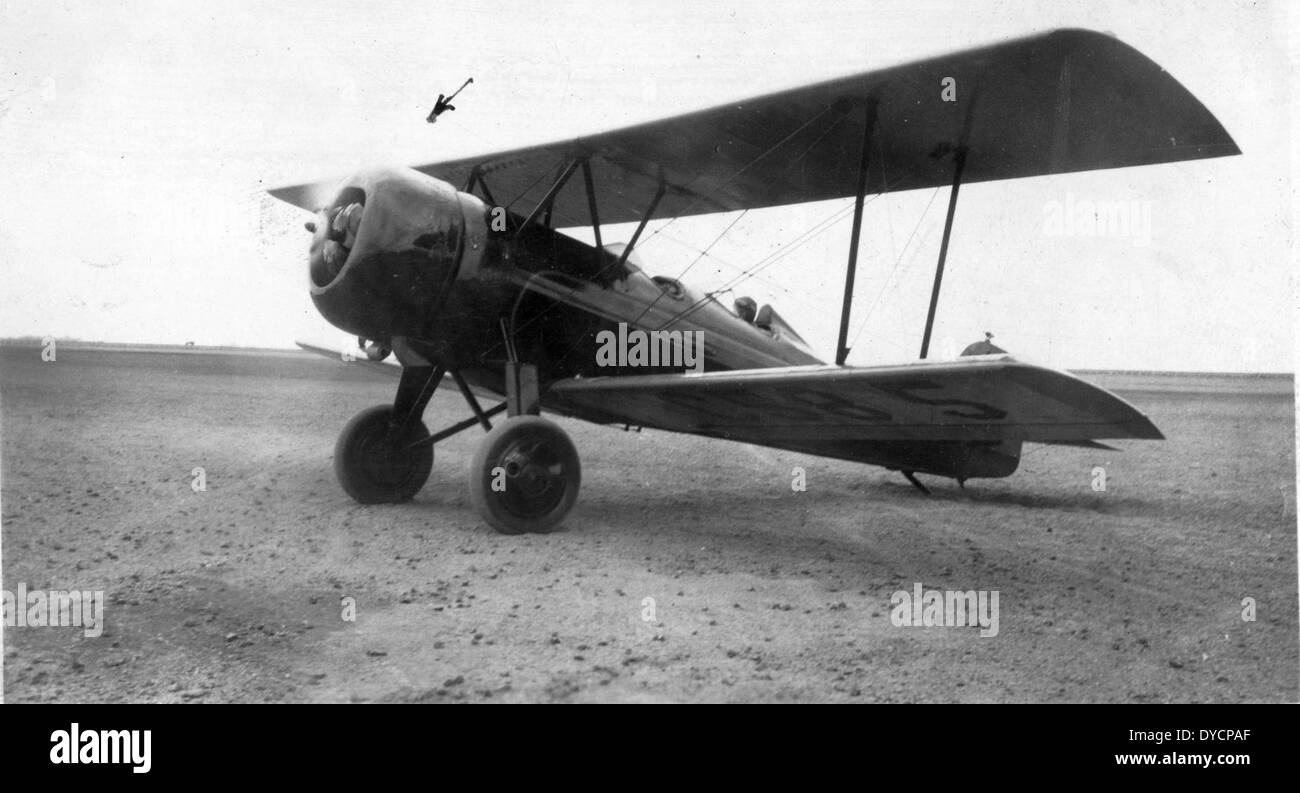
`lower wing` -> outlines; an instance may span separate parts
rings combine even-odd
[[[632,376],[565,380],[552,384],[543,400],[548,408],[596,421],[621,423],[721,438],[950,476],[1004,476],[1014,470],[1021,441],[1096,447],[1096,439],[1160,439],[1164,437],[1146,416],[1118,396],[1066,373],[1020,362],[1007,355],[970,356],[954,361],[871,367],[808,366],[698,374]],[[994,454],[985,464],[968,458]]]

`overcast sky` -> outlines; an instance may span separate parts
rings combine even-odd
[[[1240,157],[971,185],[962,190],[935,333],[935,351],[952,352],[992,331],[996,342],[1030,359],[1067,368],[1286,371],[1294,370],[1291,234],[1291,75],[1284,4],[1207,2],[834,4],[661,2],[628,4],[465,2],[392,3],[32,2],[0,3],[0,173],[8,189],[0,204],[0,335],[70,336],[107,341],[291,346],[295,338],[329,334],[307,297],[305,213],[266,197],[266,187],[342,175],[364,165],[411,164],[588,133],[804,83],[1060,27],[1084,27],[1113,33],[1164,67],[1215,114],[1245,153]],[[873,199],[866,213],[849,363],[900,361],[917,355],[942,224],[947,190],[921,190]],[[774,306],[827,357],[832,356],[850,221],[845,219],[737,290]],[[851,203],[847,200],[750,213],[690,271],[688,281],[713,289]],[[647,270],[676,276],[735,216],[678,220],[641,249]],[[1124,202],[1137,210],[1138,232],[1102,238],[1044,233],[1051,208],[1082,201]],[[423,121],[438,92],[451,92],[469,75],[476,80],[435,127]]]

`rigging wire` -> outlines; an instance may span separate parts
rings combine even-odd
[[[779,298],[782,302],[798,305],[815,314],[824,310],[824,306],[809,298],[803,293],[795,290],[775,279],[754,273],[749,275],[749,280],[753,280],[764,288],[774,293],[780,293]],[[713,263],[721,266],[714,269],[714,275],[718,278],[732,278],[747,273],[747,268],[728,259],[722,258],[710,250],[708,257]],[[673,242],[687,249],[692,253],[699,253],[700,248],[672,235],[664,235],[663,239]],[[735,292],[735,288],[728,286],[721,286],[717,289],[711,291],[715,298],[729,292]],[[730,274],[723,272],[722,267],[730,269]]]
[[[784,145],[832,110],[834,106],[828,106],[781,140],[761,153],[755,158],[717,185],[707,193],[697,195],[695,199],[686,205],[678,214],[656,229],[647,237],[646,242],[652,239],[701,202],[720,191],[756,164]],[[561,302],[565,302],[582,287],[580,285],[572,287],[563,298],[527,320],[524,324],[513,329],[516,334],[542,318],[551,311]],[[525,194],[533,188],[545,175],[550,173],[549,169],[525,190]],[[612,262],[597,272],[595,278],[602,275],[612,266]],[[812,149],[810,145],[795,161],[805,156]],[[817,140],[825,136],[829,132],[828,128]],[[697,176],[692,182],[701,178]]]
[[[770,288],[782,292],[792,300],[803,302],[794,291],[772,280],[764,278],[755,278]],[[737,273],[744,272],[745,267],[727,259],[723,259],[715,253],[710,252],[708,258],[717,264],[729,268]],[[696,245],[673,235],[666,234],[661,239],[677,244],[693,253],[697,253],[702,250]]]
[[[794,138],[833,109],[834,105],[829,105],[806,122],[728,177],[707,193],[698,196],[664,224],[652,232],[646,240],[648,242],[683,216],[689,215],[691,209],[729,185],[752,167]],[[689,190],[690,185],[702,178],[701,173],[680,189]],[[815,141],[814,145],[832,129],[842,119],[837,119],[835,123]],[[811,149],[811,145],[798,157],[791,164],[806,155]]]
[[[728,232],[750,211],[747,209],[740,212],[738,216],[732,220],[714,240],[699,253],[692,262],[683,269],[676,280],[681,281],[689,270],[704,257],[708,254],[710,249],[725,237]],[[665,293],[661,291],[641,312],[629,325],[634,325],[660,301]]]
[[[829,125],[797,155],[789,160],[782,172],[788,172],[808,155],[813,149],[843,121],[844,117],[842,114]],[[729,233],[732,228],[748,213],[749,208],[745,208],[705,249],[701,250],[699,255],[679,273],[676,280],[682,281],[687,273],[700,259],[709,254],[710,250]],[[773,148],[780,147],[827,112],[831,108],[828,107],[785,138]],[[681,215],[680,214],[655,230],[645,242],[649,242],[661,233]],[[634,322],[639,321],[662,297],[662,292],[639,314]],[[730,178],[735,178],[773,150],[769,149]],[[724,261],[714,256],[709,256],[716,261],[726,264],[734,269],[740,269],[743,275],[745,271],[737,266]],[[721,294],[732,289],[725,288],[710,294]],[[789,290],[779,287],[788,294]]]
[[[802,234],[789,244],[779,249],[727,281],[669,319],[660,329],[687,317],[692,314],[716,295],[732,290],[748,279],[814,238],[848,215],[852,209],[850,205],[837,211]]]
[[[557,180],[562,172],[563,173],[565,166],[570,160],[566,157],[561,159],[556,165],[549,169],[544,170],[540,175],[512,200],[503,206],[508,210],[530,192],[548,176],[554,173]]]
[[[720,287],[679,312],[662,325],[660,329],[689,316],[694,313],[715,295],[737,286],[796,250],[800,247],[826,231],[831,227],[852,213],[854,205],[850,203],[835,212],[788,244],[749,268],[740,275],[726,282]],[[884,193],[879,193],[872,196],[864,202],[864,207],[878,199]]]
[[[891,280],[896,273],[903,258],[925,219],[940,189],[936,187],[930,199],[903,247],[899,252],[894,264],[871,305],[865,314],[857,332],[848,346],[854,347],[866,326],[872,313],[882,300]]]

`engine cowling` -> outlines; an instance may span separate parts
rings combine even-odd
[[[315,306],[330,323],[360,337],[386,342],[394,337],[431,338],[438,336],[439,311],[447,301],[455,280],[475,277],[486,255],[489,241],[486,204],[442,181],[410,169],[386,169],[361,172],[343,181],[330,204],[318,213],[309,252],[310,293]]]

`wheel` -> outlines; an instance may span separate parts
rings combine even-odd
[[[362,411],[349,421],[339,436],[335,449],[334,468],[338,480],[344,491],[355,500],[363,504],[408,502],[423,486],[431,473],[433,461],[433,445],[426,443],[410,448],[402,448],[409,444],[429,437],[428,428],[421,422],[407,429],[404,436],[391,445],[388,438],[389,424],[393,409],[390,405],[379,405]]]
[[[581,473],[576,449],[565,432],[552,422],[537,416],[517,416],[499,424],[484,437],[473,455],[469,471],[469,487],[472,502],[482,517],[497,531],[507,534],[550,531],[560,523],[576,501],[580,485]]]

